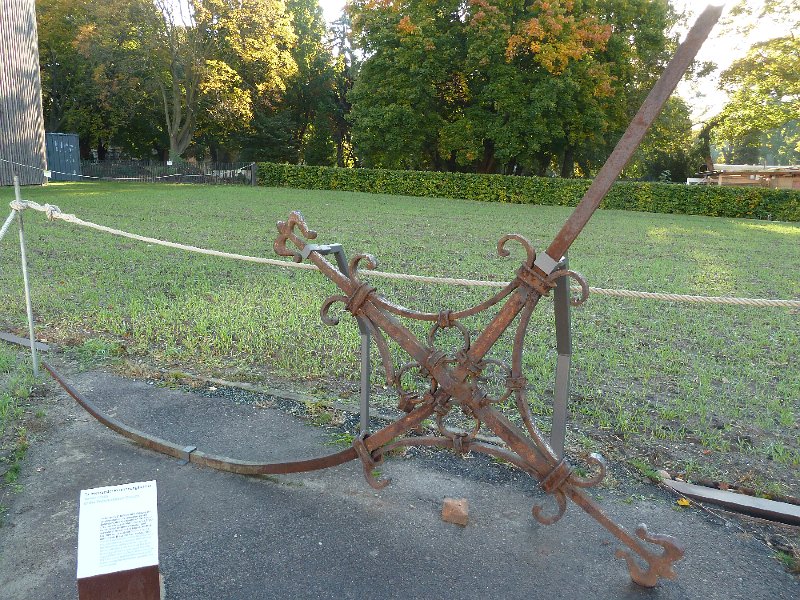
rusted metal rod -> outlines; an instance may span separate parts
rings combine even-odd
[[[556,261],[565,254],[578,235],[585,226],[615,181],[632,157],[647,132],[678,84],[721,15],[724,5],[709,5],[699,17],[660,78],[651,91],[612,153],[595,178],[581,201],[547,249],[546,254]],[[544,274],[551,272],[543,269]]]

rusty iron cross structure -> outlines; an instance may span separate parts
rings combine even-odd
[[[378,347],[389,385],[397,389],[400,407],[407,415],[371,435],[362,435],[354,441],[352,450],[361,461],[367,482],[378,490],[389,483],[375,479],[372,472],[388,451],[401,446],[437,446],[450,448],[459,453],[482,452],[506,460],[537,479],[541,488],[555,500],[556,511],[548,515],[540,504],[532,508],[533,517],[542,524],[554,524],[564,515],[569,498],[628,547],[615,555],[626,560],[633,581],[648,588],[656,585],[659,577],[674,578],[673,564],[684,556],[683,546],[671,536],[650,534],[644,524],[637,527],[635,536],[610,519],[584,489],[597,485],[605,475],[605,461],[595,453],[588,460],[597,469],[594,477],[581,477],[565,459],[559,459],[533,421],[526,396],[526,379],[522,371],[523,344],[530,319],[539,299],[555,287],[556,280],[566,276],[578,281],[583,293],[572,304],[582,303],[588,296],[588,287],[582,276],[572,271],[557,268],[560,259],[577,237],[641,141],[719,17],[722,7],[710,7],[702,14],[578,206],[545,252],[538,255],[524,236],[513,234],[502,237],[496,246],[499,256],[508,256],[507,243],[513,240],[523,246],[527,254],[514,279],[495,296],[467,310],[424,313],[399,306],[378,295],[375,288],[360,280],[358,268],[363,264],[371,270],[377,266],[374,256],[362,253],[351,258],[348,271],[339,270],[324,257],[329,247],[310,243],[318,234],[307,226],[300,212],[292,212],[287,220],[279,222],[274,248],[278,255],[290,256],[298,262],[309,260],[344,293],[329,297],[322,305],[321,316],[325,324],[336,325],[339,320],[329,314],[331,306],[337,302],[368,327]],[[500,337],[515,325],[511,366],[486,356]],[[481,386],[481,374],[490,367],[505,373],[504,391],[495,398]],[[501,305],[488,325],[474,339],[461,321],[496,306]],[[436,347],[437,332],[453,327],[464,339],[460,350],[448,352]],[[457,407],[476,424],[470,433],[449,429],[443,419]],[[434,416],[440,436],[398,437]],[[496,406],[513,398],[526,429],[514,425]],[[505,442],[507,449],[479,442],[475,437],[482,423]],[[421,341],[397,317],[431,323],[427,338]],[[413,369],[428,381],[425,390],[405,389],[402,376]],[[412,360],[396,370],[386,337],[401,347]]]
[[[583,477],[549,445],[533,421],[526,395],[527,382],[522,371],[523,345],[531,316],[540,298],[548,293],[562,277],[579,281],[582,294],[571,301],[577,305],[588,298],[588,287],[582,276],[559,266],[568,248],[578,236],[641,141],[720,16],[722,6],[709,6],[700,16],[607,161],[568,220],[545,251],[537,254],[525,238],[516,234],[503,236],[496,246],[501,257],[510,255],[505,246],[511,241],[521,244],[527,253],[513,280],[495,296],[467,310],[426,313],[404,308],[385,299],[359,277],[359,265],[376,268],[376,260],[368,254],[356,255],[346,265],[339,245],[318,245],[310,242],[317,237],[297,211],[279,224],[274,250],[299,262],[309,260],[343,292],[325,300],[320,313],[324,322],[333,326],[339,321],[329,313],[331,306],[340,301],[376,342],[389,384],[396,388],[404,416],[368,436],[366,432],[354,440],[352,447],[329,455],[311,459],[276,463],[251,462],[202,452],[194,446],[179,445],[135,429],[106,414],[79,393],[47,362],[41,364],[82,407],[104,425],[141,445],[192,464],[245,475],[285,474],[317,470],[360,459],[367,482],[379,490],[389,483],[375,479],[374,470],[389,450],[405,446],[441,446],[461,453],[480,452],[506,460],[532,476],[555,501],[555,511],[546,512],[539,504],[532,508],[533,517],[542,524],[555,524],[565,513],[569,499],[619,539],[626,548],[617,550],[616,556],[625,560],[634,583],[653,588],[660,577],[675,578],[674,563],[684,556],[683,546],[671,536],[650,534],[644,524],[637,527],[634,535],[613,521],[584,490],[600,483],[605,476],[606,466],[600,455],[591,455],[587,461],[596,471],[592,477]],[[515,326],[511,365],[487,356],[499,338]],[[473,337],[461,320],[496,307],[496,312],[486,328]],[[470,432],[449,429],[444,421],[456,407],[476,424]],[[437,348],[437,335],[445,330],[457,331],[464,340],[460,348],[450,352]],[[504,374],[502,391],[493,396],[481,377],[491,370]],[[432,416],[437,421],[439,436],[405,436]],[[517,427],[498,409],[498,405],[513,401],[526,428]],[[427,339],[418,339],[399,318],[430,323]],[[476,437],[481,426],[486,426],[505,442],[506,448],[481,442]],[[409,355],[411,360],[395,370],[389,339]],[[425,380],[422,388],[406,389],[409,372]],[[337,267],[324,258],[329,253],[337,254]]]

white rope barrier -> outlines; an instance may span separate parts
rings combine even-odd
[[[42,205],[31,201],[15,201],[10,204],[13,211],[19,211],[27,209],[45,213],[50,221],[62,221],[118,236],[160,246],[206,255],[273,266],[311,270],[317,270],[316,265],[305,263],[296,263],[283,260],[237,254],[192,246],[139,235],[82,220],[73,214],[62,213],[58,206],[47,204]],[[800,308],[800,300],[762,299],[689,295],[646,292],[618,289],[609,289],[590,287],[590,293],[603,296],[655,300],[660,301],[762,307]],[[411,281],[422,283],[452,285],[466,287],[481,287],[504,288],[509,282],[495,282],[469,279],[413,275],[407,274],[364,270],[361,274],[389,279]]]
[[[13,209],[0,229],[0,240],[2,240],[7,232],[16,215],[15,211]]]

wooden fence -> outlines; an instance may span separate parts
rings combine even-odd
[[[0,0],[0,185],[12,185],[14,175],[18,175],[22,184],[40,184],[44,182],[45,156],[45,145],[36,21],[34,0]]]

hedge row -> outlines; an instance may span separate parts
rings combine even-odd
[[[573,206],[579,202],[589,185],[587,180],[415,171],[399,171],[375,169],[346,169],[331,167],[303,166],[268,163],[259,163],[258,183],[265,186],[347,191],[416,196],[470,199],[478,201]],[[619,182],[614,185],[602,203],[601,208],[650,212],[793,221],[800,221],[800,191],[710,186],[695,186],[642,182]]]

